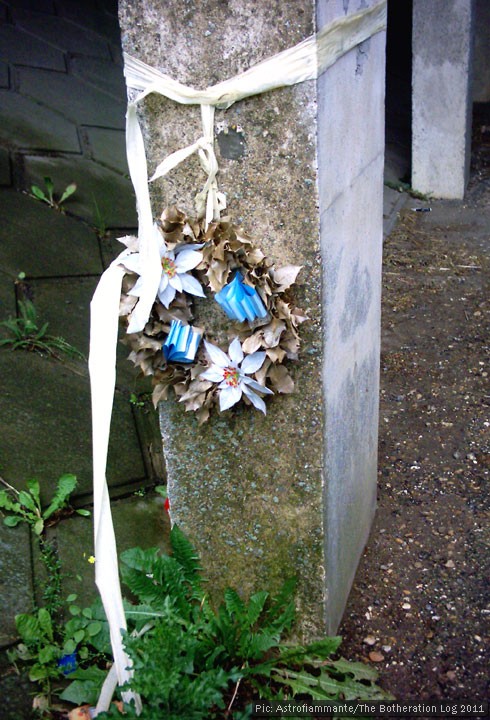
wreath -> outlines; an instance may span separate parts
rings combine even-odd
[[[300,343],[298,326],[307,319],[302,311],[294,305],[291,290],[302,267],[290,265],[277,268],[242,230],[225,218],[213,222],[206,228],[204,220],[193,219],[174,206],[164,211],[159,222],[154,225],[161,259],[162,275],[158,293],[148,321],[142,332],[127,334],[124,341],[131,349],[129,358],[145,376],[152,376],[154,404],[168,398],[170,387],[186,410],[196,412],[199,424],[207,421],[214,406],[226,411],[241,400],[266,414],[264,398],[275,393],[292,393],[295,384],[284,361],[297,359]],[[130,252],[120,260],[128,273],[124,276],[119,314],[128,325],[139,295],[142,282],[137,237],[127,236],[120,239]],[[226,315],[232,324],[227,351],[212,342],[213,332],[192,324],[195,298],[212,298],[217,311]]]

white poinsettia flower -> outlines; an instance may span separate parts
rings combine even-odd
[[[203,246],[201,245],[186,244],[178,246],[172,250],[167,247],[156,225],[154,229],[155,237],[158,243],[162,273],[157,295],[161,303],[167,308],[174,299],[177,292],[184,292],[201,297],[206,297],[202,287],[196,278],[189,274],[202,260],[202,253],[195,249]],[[141,274],[141,261],[139,253],[132,253],[124,258],[122,262],[129,271],[137,273],[140,277],[129,293],[134,296],[140,296],[144,280]]]
[[[200,374],[199,378],[218,383],[220,411],[223,411],[235,405],[241,398],[244,393],[254,406],[265,414],[266,408],[263,399],[253,390],[266,394],[273,394],[271,390],[260,384],[248,376],[258,371],[263,364],[266,356],[266,352],[258,351],[246,356],[244,354],[239,339],[235,338],[229,346],[228,355],[216,346],[204,341],[205,347],[212,364],[205,372]]]

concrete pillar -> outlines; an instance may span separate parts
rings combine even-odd
[[[312,637],[336,630],[367,537],[375,507],[382,209],[384,64],[385,33],[378,34],[340,59],[318,82],[311,81],[244,100],[216,116],[217,123],[241,126],[243,153],[218,155],[220,189],[227,193],[228,211],[235,222],[242,224],[276,265],[301,264],[303,283],[296,292],[297,306],[308,309],[310,321],[301,326],[302,347],[298,363],[290,363],[296,386],[294,395],[275,396],[267,402],[267,416],[242,405],[198,427],[195,417],[172,399],[161,403],[160,417],[173,519],[190,535],[200,552],[211,592],[232,584],[245,594],[261,588],[277,589],[286,577],[297,575],[299,615],[304,635]],[[149,0],[143,4],[120,0],[123,49],[186,84],[202,88],[229,77],[309,36],[325,23],[374,3],[368,2],[293,0],[185,3],[165,0]],[[199,109],[179,106],[161,97],[151,97],[144,105],[143,118],[152,171],[157,160],[200,136]],[[173,202],[192,212],[194,196],[204,181],[196,161],[179,167],[152,189],[154,213]],[[196,302],[196,325],[207,313],[202,301]]]
[[[472,62],[474,0],[413,0],[412,153],[412,186],[420,192],[440,198],[451,199],[463,199],[468,178],[471,146]]]

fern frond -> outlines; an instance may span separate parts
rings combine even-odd
[[[236,622],[241,625],[246,622],[247,616],[247,609],[243,601],[235,590],[231,588],[227,588],[224,593],[225,606],[227,611],[230,616],[234,616]]]

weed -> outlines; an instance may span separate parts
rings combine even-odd
[[[49,176],[44,176],[45,191],[37,185],[31,185],[31,196],[47,204],[51,207],[61,212],[64,212],[62,205],[69,197],[73,195],[77,188],[77,184],[73,183],[68,185],[59,197],[54,192],[54,184],[52,180]]]
[[[20,349],[47,354],[58,359],[60,353],[79,359],[85,360],[85,355],[62,338],[51,335],[47,332],[50,323],[46,322],[39,326],[37,311],[31,300],[18,300],[19,316],[0,322],[0,326],[6,329],[11,336],[0,340],[0,346],[10,346],[13,350]]]

